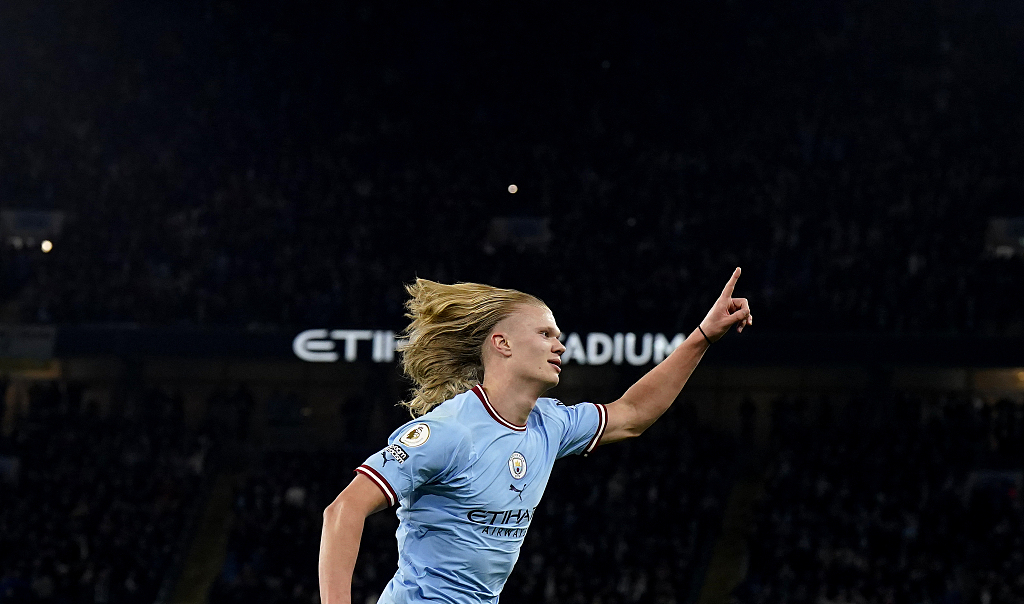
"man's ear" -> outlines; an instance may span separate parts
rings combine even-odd
[[[494,350],[504,357],[510,357],[512,353],[510,344],[504,333],[498,332],[490,334],[489,342]]]

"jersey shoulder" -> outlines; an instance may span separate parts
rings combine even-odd
[[[535,407],[543,412],[549,412],[558,411],[559,407],[565,408],[567,406],[559,400],[554,398],[542,397],[537,399],[537,403]]]
[[[534,409],[537,412],[543,417],[547,419],[554,419],[558,421],[564,421],[569,409],[566,405],[557,399],[543,397],[538,399]]]
[[[601,406],[588,402],[583,402],[571,405],[566,405],[557,399],[551,398],[539,398],[535,406],[534,411],[539,414],[538,419],[550,425],[556,423],[564,427],[574,425],[589,415],[591,408],[598,408],[595,417],[600,417],[603,413]]]
[[[471,435],[461,417],[464,406],[463,393],[440,404],[425,414],[407,422],[394,431],[389,439],[389,443],[412,447],[425,446],[429,441],[434,449],[441,443],[451,448],[457,445]]]

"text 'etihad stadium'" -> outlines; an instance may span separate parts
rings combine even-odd
[[[662,334],[608,333],[590,332],[583,337],[575,332],[559,337],[567,349],[561,356],[563,363],[574,362],[582,365],[625,364],[637,366],[660,362],[685,340],[684,334],[677,334],[670,339]],[[399,341],[391,330],[309,329],[298,334],[293,340],[292,347],[296,357],[309,362],[352,362],[368,359],[378,363],[393,362]]]

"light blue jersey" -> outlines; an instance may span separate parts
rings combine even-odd
[[[478,386],[453,398],[393,432],[386,447],[355,470],[375,482],[393,506],[398,504],[398,571],[382,593],[379,604],[405,604],[427,602],[459,604],[496,603],[505,582],[511,572],[550,475],[555,460],[570,454],[588,453],[596,447],[608,422],[605,406],[588,403],[567,407],[551,398],[540,398],[523,427],[503,419],[489,403],[483,389]]]

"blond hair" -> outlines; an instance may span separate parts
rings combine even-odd
[[[513,313],[521,305],[545,306],[544,302],[534,296],[515,290],[474,283],[443,284],[419,278],[405,287],[411,298],[406,302],[407,316],[412,321],[403,333],[408,339],[399,346],[403,371],[415,383],[412,400],[401,402],[416,417],[423,415],[442,402],[470,389],[483,380],[482,352],[485,340],[496,324]]]

